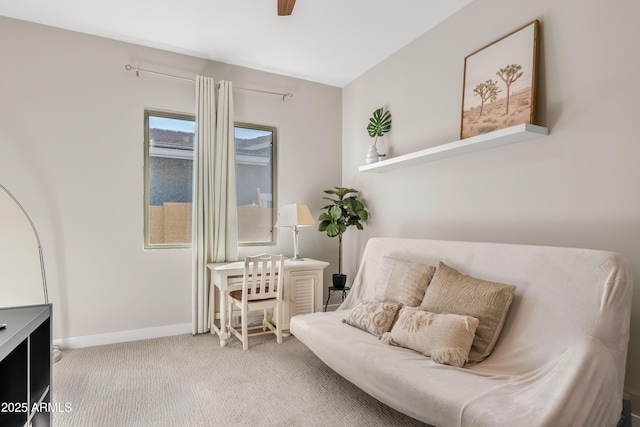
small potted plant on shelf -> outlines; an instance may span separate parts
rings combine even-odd
[[[342,274],[342,236],[349,226],[354,226],[359,230],[363,229],[363,222],[368,220],[369,215],[363,203],[358,199],[358,190],[342,187],[334,187],[334,189],[328,190],[324,190],[325,193],[335,196],[337,198],[322,197],[332,203],[321,208],[325,211],[320,214],[318,230],[325,233],[330,237],[338,237],[339,246],[338,263],[338,274],[333,274],[333,286],[339,289],[344,288],[346,281],[346,275]]]
[[[366,163],[373,163],[378,161],[380,157],[384,157],[384,154],[379,154],[377,150],[377,139],[391,130],[392,119],[389,111],[385,111],[383,108],[379,108],[374,111],[372,116],[369,120],[367,130],[370,137],[375,138],[373,143],[369,147],[366,158]]]

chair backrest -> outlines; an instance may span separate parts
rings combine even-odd
[[[276,298],[281,298],[282,294],[282,289],[284,258],[282,254],[278,255],[272,254],[261,254],[254,256],[246,256],[244,266],[243,297],[249,301]]]

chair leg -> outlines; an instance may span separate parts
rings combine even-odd
[[[273,310],[275,310],[276,320],[276,329],[277,343],[280,344],[282,343],[282,317],[281,308],[282,307],[278,306]]]
[[[241,324],[242,332],[242,338],[243,350],[247,350],[248,348],[248,323],[247,325],[248,320],[247,307],[243,307],[241,311],[241,318],[242,326]]]

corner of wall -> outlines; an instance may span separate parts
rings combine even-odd
[[[633,427],[640,427],[640,393],[636,390],[626,388],[624,392],[623,399],[631,401],[631,409],[633,421]]]

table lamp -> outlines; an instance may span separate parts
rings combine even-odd
[[[293,232],[294,254],[293,260],[299,260],[303,259],[300,255],[298,249],[298,227],[315,226],[315,222],[307,206],[303,204],[290,204],[288,205],[284,205],[280,210],[275,227],[293,227]]]

